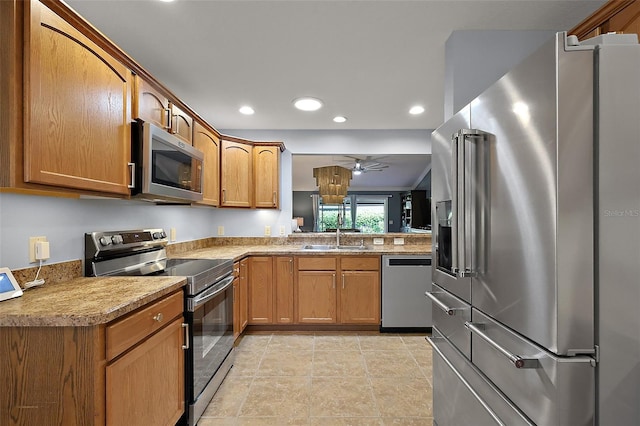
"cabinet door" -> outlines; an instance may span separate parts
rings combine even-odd
[[[196,121],[194,124],[194,135],[193,146],[204,153],[203,199],[199,204],[204,204],[214,206],[219,206],[220,182],[220,142],[218,137]]]
[[[293,257],[275,257],[275,323],[288,324],[293,323],[294,312],[293,307],[294,296],[293,289]]]
[[[254,184],[255,208],[278,208],[279,204],[279,157],[280,151],[278,146],[258,146],[253,146]]]
[[[228,207],[251,207],[252,189],[252,146],[247,144],[233,142],[222,140],[221,168],[221,206]]]
[[[297,276],[297,321],[300,323],[319,324],[324,323],[337,323],[336,276],[335,271],[298,271]]]
[[[25,54],[25,70],[28,74],[25,83],[25,108],[24,181],[51,185],[120,194],[129,194],[128,186],[130,178],[128,163],[130,156],[131,86],[132,76],[130,71],[49,9],[38,2],[27,2],[31,6],[27,48]]]
[[[240,295],[240,332],[242,333],[248,324],[248,296],[249,292],[248,287],[248,259],[244,259],[240,261],[239,281]]]
[[[184,337],[181,316],[164,328],[106,367],[106,424],[115,426],[126,425],[174,425],[179,419],[185,410],[184,373],[184,352],[182,348]]]
[[[193,118],[177,106],[175,104],[171,104],[171,133],[178,137],[187,143],[191,145],[193,141]]]
[[[133,117],[138,118],[146,122],[152,123],[159,127],[169,130],[170,126],[169,118],[170,112],[170,106],[168,98],[164,95],[152,85],[144,80],[140,76],[135,76],[135,93],[133,105]]]
[[[341,275],[340,307],[341,323],[350,324],[380,324],[380,275],[379,271],[343,271]]]
[[[249,275],[249,296],[248,300],[249,306],[249,315],[248,324],[273,324],[273,264],[272,257],[251,257],[249,265],[250,266]]]

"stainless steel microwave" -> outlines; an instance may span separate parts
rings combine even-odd
[[[203,199],[202,185],[203,177],[204,154],[161,128],[150,123],[137,120],[132,123],[132,196],[158,202],[168,202],[189,203]]]

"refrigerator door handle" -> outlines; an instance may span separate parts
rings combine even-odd
[[[539,368],[539,360],[534,358],[523,358],[518,355],[512,353],[496,342],[483,332],[484,324],[478,323],[465,322],[465,327],[482,339],[507,358],[515,367],[520,369],[531,368]]]
[[[460,278],[477,276],[479,267],[482,263],[480,258],[482,254],[477,248],[483,244],[485,223],[488,209],[488,179],[487,175],[489,161],[486,146],[489,139],[489,133],[474,129],[461,129],[453,136],[452,157],[452,172],[455,188],[453,192],[452,208],[453,212],[452,237],[452,270]]]
[[[453,308],[448,306],[437,298],[434,294],[440,294],[442,293],[426,292],[425,291],[425,295],[439,308],[448,315],[452,316],[456,315],[456,311],[459,311],[464,309],[458,308]]]

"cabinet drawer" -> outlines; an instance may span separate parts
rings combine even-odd
[[[472,361],[482,372],[528,416],[538,425],[594,425],[594,408],[595,368],[591,366],[591,359],[586,356],[560,357],[545,350],[500,324],[473,307],[472,312],[472,349]],[[530,360],[531,365],[517,368],[512,357]]]
[[[340,262],[342,270],[380,270],[380,256],[364,257],[350,257],[342,257]]]
[[[328,257],[319,256],[315,257],[298,257],[298,270],[337,270],[337,258],[333,257]]]
[[[181,290],[164,298],[107,325],[106,328],[106,350],[107,360],[111,360],[119,355],[148,336],[166,325],[172,320],[183,313],[183,295]]]
[[[440,334],[438,329],[434,326],[432,336],[429,340],[433,348],[433,410],[434,422],[441,426],[475,425],[488,426],[498,425],[523,426],[533,426],[532,422],[502,393],[480,372],[445,338]]]

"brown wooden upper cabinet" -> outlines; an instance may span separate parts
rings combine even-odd
[[[28,182],[118,194],[128,194],[130,177],[128,166],[130,151],[131,92],[132,72],[43,4],[35,2],[25,2],[27,16],[25,38],[25,73],[24,181]]]
[[[628,34],[635,33],[640,35],[640,2],[632,0],[611,0],[567,33],[575,35],[581,40],[610,32],[623,33]]]
[[[220,206],[220,139],[203,125],[195,120],[194,127],[193,146],[204,153],[203,199],[199,204],[203,204],[213,206]]]
[[[149,82],[139,76],[135,76],[135,94],[133,104],[133,117],[138,118],[146,122],[150,122],[176,136],[189,144],[193,144],[194,121],[192,117],[181,109],[159,89]]]
[[[253,148],[253,167],[255,206],[257,208],[279,208],[279,163],[280,151],[279,146],[271,146],[255,145]]]
[[[220,205],[224,207],[252,207],[253,184],[252,173],[252,145],[245,143],[234,142],[222,139],[221,146],[221,201]]]

